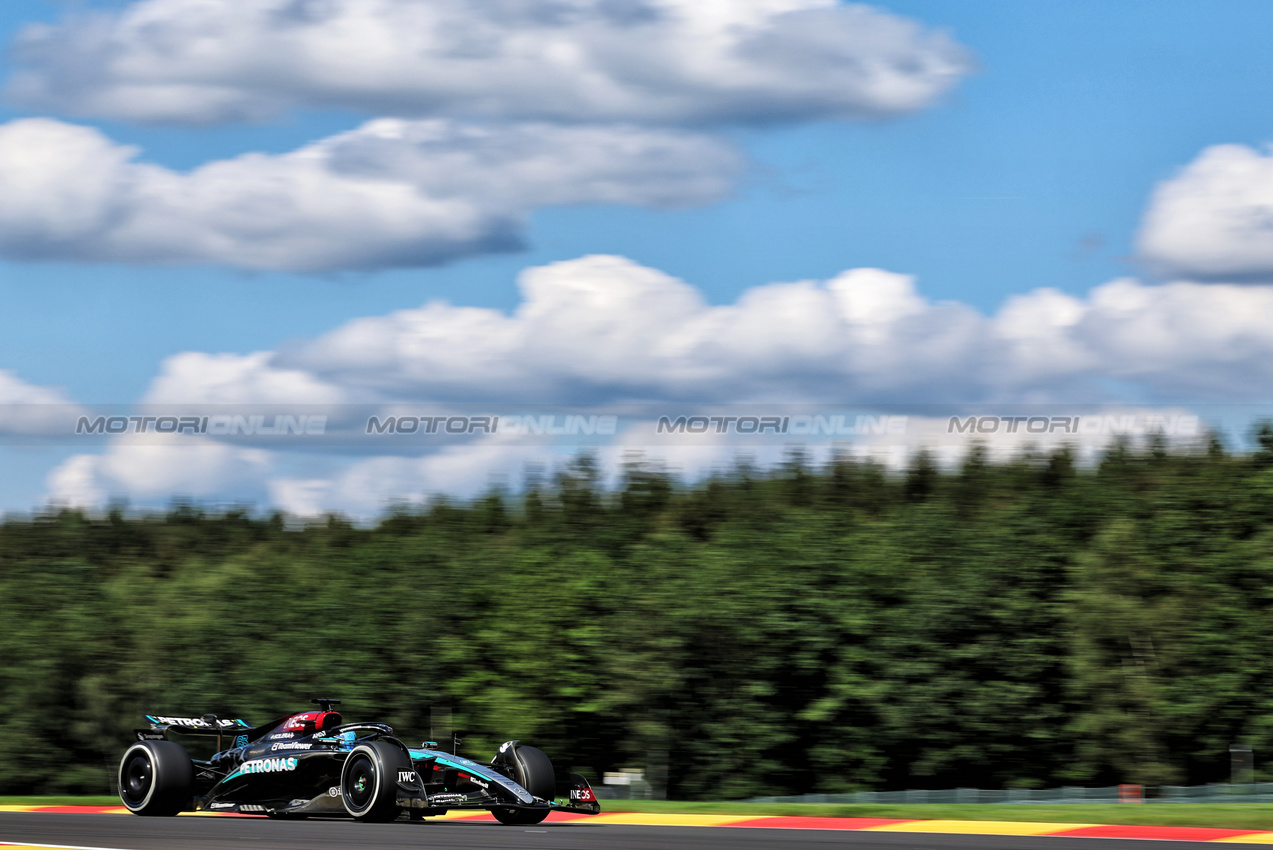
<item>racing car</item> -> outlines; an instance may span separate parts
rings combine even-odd
[[[558,801],[556,772],[545,752],[514,740],[504,742],[488,765],[440,750],[433,741],[412,748],[393,735],[392,727],[381,723],[342,723],[342,715],[334,708],[341,700],[321,698],[314,701],[320,708],[286,715],[256,727],[241,719],[147,715],[148,728],[135,730],[136,739],[122,755],[118,777],[119,795],[126,809],[137,815],[168,816],[184,811],[233,812],[287,818],[334,816],[374,822],[394,820],[405,813],[413,819],[444,814],[451,810],[488,810],[503,824],[531,826],[555,811],[597,815],[601,807],[585,776],[571,773],[564,802]],[[192,758],[186,748],[169,736],[215,737],[215,753],[205,760]]]

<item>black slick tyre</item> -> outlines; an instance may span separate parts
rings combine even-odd
[[[554,768],[548,756],[539,748],[517,746],[509,765],[514,774],[513,779],[534,796],[550,802],[554,799],[556,791],[556,781]],[[491,813],[502,823],[508,825],[532,825],[543,821],[549,813],[548,806],[542,808],[524,809],[505,807],[493,807]]]
[[[387,741],[373,741],[355,746],[346,759],[341,773],[341,794],[346,811],[357,820],[368,822],[385,822],[394,820],[400,814],[396,803],[398,771],[411,771],[410,758],[402,749]]]
[[[193,796],[193,762],[184,748],[172,741],[138,741],[129,747],[121,759],[118,776],[118,789],[121,800],[127,809],[134,814],[146,816],[172,816],[191,807]]]

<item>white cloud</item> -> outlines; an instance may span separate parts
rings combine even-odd
[[[61,390],[30,384],[20,379],[10,370],[0,369],[0,435],[23,435],[34,436],[47,434],[51,428],[65,424],[68,417],[74,417],[80,410]]]
[[[736,437],[709,433],[688,438],[650,437],[656,432],[653,421],[633,420],[610,442],[585,449],[594,460],[603,488],[620,485],[625,464],[635,460],[666,471],[683,481],[692,482],[733,469],[742,461],[755,468],[768,471],[788,459],[790,450],[799,445],[806,463],[821,467],[838,454],[874,462],[897,473],[906,468],[918,450],[927,450],[938,464],[949,468],[963,462],[972,446],[980,443],[994,462],[1003,462],[1029,451],[1042,455],[1065,446],[1075,451],[1079,463],[1093,464],[1120,434],[1139,445],[1149,433],[1165,429],[1170,443],[1196,447],[1207,425],[1196,414],[1184,408],[1151,408],[1128,406],[1049,408],[1016,406],[999,411],[1001,415],[1019,417],[1015,424],[1004,421],[995,433],[950,433],[951,412],[893,417],[905,423],[899,434],[866,434],[847,441],[810,440],[799,435],[743,445]],[[467,446],[454,446],[415,456],[381,456],[350,460],[324,475],[270,477],[266,483],[271,507],[302,518],[337,513],[371,522],[395,504],[421,505],[440,495],[453,499],[473,499],[495,487],[521,491],[531,470],[548,481],[582,449],[515,444],[500,434]],[[1085,426],[1037,433],[1027,429],[1026,416],[1080,416]]]
[[[304,517],[333,512],[368,518],[377,516],[394,503],[420,504],[439,494],[461,499],[473,498],[496,484],[513,485],[519,483],[526,465],[545,459],[543,450],[533,446],[500,445],[496,442],[460,447],[451,447],[418,457],[386,456],[367,458],[351,462],[327,477],[275,477],[268,484],[273,505],[291,514]]]
[[[1085,373],[1095,378],[1108,376],[1136,383],[1152,398],[1242,402],[1261,399],[1260,390],[1273,382],[1273,330],[1266,318],[1273,314],[1273,287],[1180,282],[1152,287],[1130,280],[1118,280],[1097,288],[1090,295],[1080,327],[1091,362]]]
[[[1138,247],[1143,260],[1164,275],[1198,279],[1238,281],[1273,281],[1273,148],[1263,153],[1243,145],[1216,145],[1205,150],[1179,174],[1157,186],[1139,233]]]
[[[168,359],[143,401],[149,404],[329,404],[338,419],[344,405],[375,405],[387,415],[422,403],[439,410],[471,403],[501,406],[558,405],[622,410],[618,435],[590,442],[607,477],[616,475],[626,453],[638,449],[693,478],[746,454],[762,465],[779,460],[787,439],[759,443],[732,436],[660,438],[651,423],[663,409],[674,416],[717,405],[801,404],[800,413],[888,408],[908,415],[905,433],[873,433],[853,439],[853,449],[897,468],[918,446],[931,446],[945,463],[962,457],[973,437],[948,433],[949,415],[1137,416],[1188,412],[1181,405],[1251,401],[1252,387],[1273,386],[1273,287],[1186,283],[1152,286],[1128,279],[1111,281],[1080,298],[1044,288],[1015,297],[990,316],[958,303],[934,303],[920,295],[911,277],[876,269],[853,269],[826,281],[777,283],[748,290],[733,304],[713,306],[691,285],[620,256],[593,256],[526,270],[519,281],[524,300],[513,313],[434,302],[413,310],[353,320],[325,335],[275,351],[242,355],[190,352]],[[180,494],[222,499],[252,494],[304,517],[335,510],[370,518],[394,501],[421,501],[439,493],[469,498],[500,481],[516,488],[526,464],[556,465],[578,449],[579,441],[530,438],[501,431],[460,443],[373,445],[379,456],[346,458],[284,449],[265,451],[189,438],[144,446],[139,441],[114,443],[103,455],[73,457],[50,477],[51,494],[76,504],[122,494],[142,503]],[[1090,456],[1116,431],[1074,432],[995,434],[989,448],[998,455],[1074,441]],[[364,451],[334,433],[335,451]],[[1137,406],[1108,405],[1137,396]]]
[[[98,470],[102,463],[102,457],[98,455],[75,455],[62,462],[48,474],[47,483],[49,492],[46,501],[56,505],[89,509],[100,509],[110,500],[111,494],[106,491],[99,480]]]
[[[668,207],[709,202],[727,194],[742,159],[727,144],[692,133],[628,128],[523,124],[495,129],[443,120],[409,121],[382,119],[284,155],[249,154],[182,173],[135,161],[136,149],[114,144],[96,130],[47,119],[23,119],[0,126],[0,254],[10,259],[142,263],[215,263],[251,269],[310,271],[438,264],[467,255],[518,247],[528,212],[550,204],[616,203]]]
[[[438,496],[470,500],[496,487],[515,492],[522,490],[531,471],[547,482],[580,451],[581,447],[532,445],[498,434],[464,446],[449,446],[421,454],[325,459],[303,474],[282,473],[284,453],[237,449],[192,439],[157,446],[116,442],[101,455],[78,455],[67,460],[48,476],[49,502],[97,510],[119,498],[141,507],[165,506],[175,495],[220,503],[254,503],[309,519],[333,512],[371,522],[395,504],[421,505]],[[951,432],[951,415],[965,421],[969,410],[891,416],[905,425],[898,433],[866,434],[845,442],[791,436],[744,444],[732,435],[655,436],[654,421],[628,418],[626,427],[610,442],[589,447],[603,488],[619,485],[626,464],[636,460],[690,482],[733,469],[740,462],[765,471],[788,459],[791,448],[799,446],[807,463],[819,467],[838,454],[871,460],[895,472],[905,469],[918,449],[927,450],[941,466],[960,464],[974,444],[982,444],[993,461],[1004,461],[1028,450],[1042,454],[1064,446],[1075,449],[1080,463],[1094,463],[1117,435],[1128,434],[1134,443],[1164,426],[1172,443],[1195,446],[1207,423],[1184,408],[990,406],[979,411],[996,417],[1018,417],[1013,425],[1004,418],[995,433]],[[1027,429],[1026,416],[1081,416],[1085,427],[1036,433]]]
[[[47,500],[52,504],[99,509],[110,500],[123,498],[142,504],[163,504],[175,497],[221,501],[260,502],[266,493],[265,483],[272,465],[271,453],[257,449],[234,447],[199,438],[174,436],[164,439],[153,437],[145,441],[122,439],[111,444],[104,453],[74,455],[55,468],[47,478]]]
[[[292,515],[310,517],[335,512],[371,520],[396,503],[421,504],[440,494],[453,499],[472,499],[495,487],[520,490],[530,469],[548,480],[577,454],[578,448],[550,448],[513,442],[503,435],[491,436],[471,445],[449,447],[416,457],[382,456],[354,460],[324,477],[276,477],[268,481],[272,504]],[[757,463],[767,465],[781,460],[784,450],[781,445],[740,448],[723,439],[706,438],[695,444],[647,445],[650,423],[634,424],[611,443],[590,448],[604,486],[613,486],[619,479],[625,463],[638,456],[687,480],[695,480],[713,471],[727,469],[743,455]]]
[[[35,385],[25,382],[10,370],[0,369],[0,405],[56,405],[71,404],[70,400],[60,390]]]
[[[259,119],[291,106],[333,107],[413,117],[445,115],[560,121],[630,121],[644,123],[772,122],[889,116],[929,105],[972,69],[968,53],[947,36],[881,10],[829,0],[333,0],[141,0],[114,12],[72,14],[58,23],[29,25],[16,40],[9,94],[21,102],[63,112],[147,121],[204,122]]]
[[[303,370],[272,367],[274,352],[257,352],[249,355],[215,354],[199,352],[185,352],[169,357],[163,362],[161,374],[153,380],[142,402],[168,404],[194,403],[215,404],[338,404],[345,400],[342,389],[323,382]]]
[[[713,308],[688,284],[622,257],[602,255],[529,269],[518,280],[524,300],[513,314],[436,302],[384,316],[356,319],[326,335],[273,356],[259,353],[239,358],[234,367],[193,354],[169,361],[146,399],[153,404],[179,400],[265,400],[247,387],[286,383],[315,386],[315,399],[337,392],[347,401],[500,401],[534,403],[678,399],[700,402],[752,399],[775,401],[870,394],[888,397],[921,389],[959,398],[970,382],[962,352],[976,348],[985,321],[967,306],[928,303],[916,293],[910,277],[872,269],[855,269],[830,281],[775,284],[748,291],[736,304]],[[242,395],[231,395],[223,378],[227,371],[237,373]],[[301,404],[307,399],[295,394],[287,399]]]
[[[710,306],[691,285],[620,256],[593,256],[526,270],[519,280],[523,301],[513,313],[436,302],[383,316],[361,318],[280,353],[260,352],[247,356],[188,354],[169,360],[147,396],[148,402],[203,401],[322,403],[465,402],[543,404],[669,401],[712,403],[808,401],[846,403],[1102,402],[1136,392],[1147,401],[1247,401],[1253,386],[1267,386],[1273,377],[1272,288],[1186,283],[1152,286],[1132,280],[1114,280],[1079,298],[1045,288],[1015,297],[990,317],[959,303],[933,303],[920,295],[911,277],[876,269],[852,269],[830,280],[772,284],[747,290],[733,305]]]

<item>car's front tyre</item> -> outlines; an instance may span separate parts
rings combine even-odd
[[[550,802],[554,798],[556,789],[555,771],[550,759],[541,749],[528,746],[514,748],[512,757],[507,765],[514,780],[534,796]],[[532,825],[544,821],[550,809],[546,806],[542,808],[526,809],[503,807],[493,807],[491,812],[500,822],[509,825]]]
[[[397,777],[399,772],[412,770],[409,756],[398,747],[386,741],[372,741],[355,747],[348,756],[342,770],[341,792],[346,811],[357,820],[372,822],[385,822],[394,820],[399,812],[397,804]]]
[[[191,807],[193,796],[193,763],[185,749],[172,741],[147,741],[136,742],[125,753],[121,760],[118,777],[118,789],[121,800],[131,813],[146,816],[171,816]]]

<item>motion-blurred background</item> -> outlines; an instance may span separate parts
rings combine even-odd
[[[1232,454],[1217,442],[1169,450],[1163,441],[1118,442],[1093,466],[1079,467],[1065,448],[992,463],[976,448],[959,468],[942,469],[921,452],[901,474],[846,456],[815,466],[797,452],[771,471],[741,465],[690,486],[654,466],[631,461],[617,487],[605,489],[586,454],[526,491],[392,512],[362,527],[335,516],[303,525],[273,517],[179,506],[163,514],[52,512],[0,525],[0,793],[110,792],[114,762],[143,714],[221,714],[259,722],[323,695],[341,697],[347,719],[384,719],[409,738],[462,739],[461,753],[485,759],[508,737],[536,743],[563,763],[593,775],[638,769],[657,795],[693,799],[873,789],[1201,783],[1230,779],[1230,745],[1241,741],[1258,755],[1273,748],[1273,432],[1265,427],[1255,453]]]

